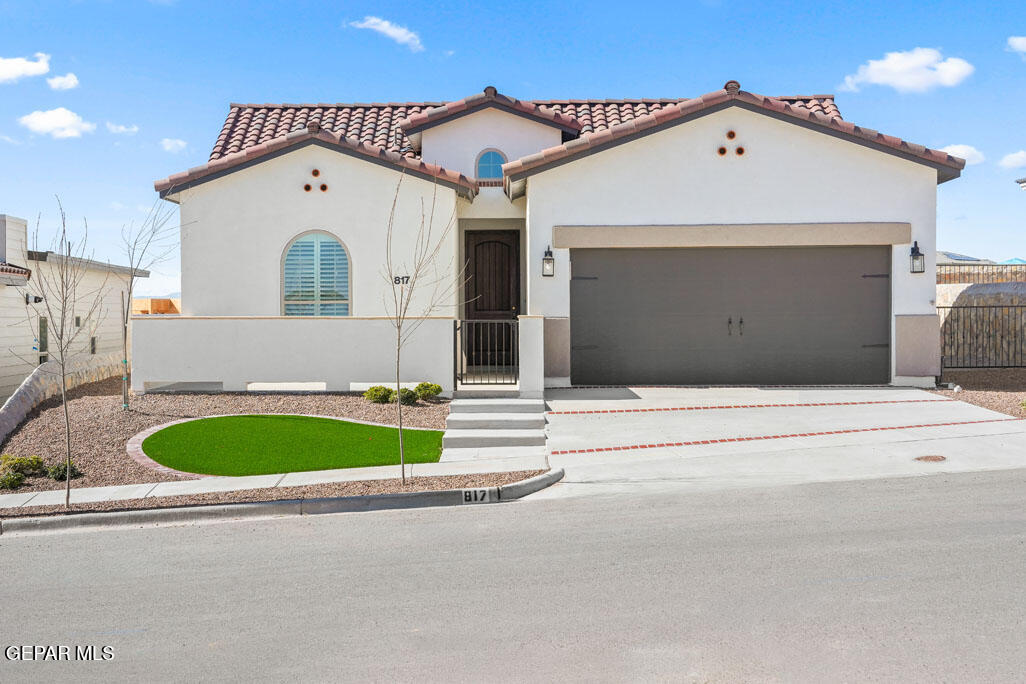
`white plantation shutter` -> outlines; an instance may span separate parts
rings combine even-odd
[[[349,316],[349,266],[348,255],[340,243],[331,236],[320,233],[312,233],[298,238],[289,248],[284,261],[283,272],[284,314],[304,316]]]

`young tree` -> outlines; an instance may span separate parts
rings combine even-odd
[[[104,271],[102,281],[96,289],[84,282],[88,271],[96,269],[97,263],[87,257],[88,224],[83,220],[83,231],[77,243],[73,242],[68,233],[65,213],[58,197],[59,227],[45,256],[44,265],[34,269],[26,297],[40,297],[37,311],[46,316],[48,344],[46,354],[52,358],[56,367],[52,372],[60,376],[60,394],[63,411],[65,434],[65,506],[70,507],[70,483],[72,472],[72,437],[67,395],[67,381],[73,359],[84,352],[78,342],[81,331],[97,328],[103,317],[102,299],[110,274],[109,269]],[[39,222],[38,218],[31,242],[34,251],[41,253],[39,239]],[[27,321],[31,329],[38,325],[36,316],[29,315]],[[76,326],[76,316],[84,324]]]
[[[402,484],[406,484],[405,469],[405,455],[402,429],[403,423],[400,373],[402,350],[426,318],[444,308],[456,306],[455,297],[463,281],[463,270],[454,273],[455,256],[451,258],[443,265],[438,263],[443,251],[453,234],[456,223],[455,206],[443,223],[436,227],[436,214],[438,194],[437,181],[433,187],[429,207],[425,207],[424,198],[420,202],[420,216],[415,235],[412,252],[398,259],[394,247],[398,204],[405,174],[401,174],[397,184],[387,224],[386,237],[386,260],[383,274],[391,290],[391,303],[386,299],[385,305],[395,329],[395,391],[397,418],[399,433],[399,449]],[[404,245],[408,239],[408,232],[403,230]]]
[[[127,277],[127,294],[123,294],[121,305],[122,367],[122,401],[124,410],[129,410],[129,375],[130,371],[128,350],[129,334],[129,320],[131,316],[135,282],[140,271],[148,271],[161,262],[167,259],[177,246],[174,238],[178,227],[169,224],[175,210],[162,200],[155,200],[144,220],[139,224],[130,223],[123,227],[121,236],[123,253],[130,271]]]

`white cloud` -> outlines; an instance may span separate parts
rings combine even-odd
[[[175,153],[182,151],[187,145],[186,141],[180,139],[164,138],[160,142],[163,149],[168,152]]]
[[[9,58],[0,58],[0,83],[15,82],[24,77],[39,76],[49,72],[49,65],[50,55],[43,53],[35,53],[35,61],[23,57]]]
[[[115,124],[108,121],[105,126],[110,133],[116,134],[133,135],[138,132],[139,128],[138,126],[133,124],[131,125]]]
[[[1007,49],[1014,52],[1019,53],[1026,60],[1026,36],[1010,36],[1007,40]]]
[[[95,131],[96,125],[83,120],[81,116],[65,108],[61,107],[46,111],[35,111],[18,119],[19,123],[33,132],[39,134],[46,134],[57,139],[79,137],[84,133]]]
[[[938,49],[918,47],[908,51],[887,52],[883,59],[871,60],[860,66],[855,74],[847,75],[839,89],[849,91],[858,91],[861,85],[868,84],[889,86],[900,92],[925,92],[939,86],[951,87],[959,84],[974,72],[974,67],[968,62],[960,58],[952,57],[945,59]]]
[[[125,205],[121,203],[116,201],[112,201],[109,205],[112,210],[120,212],[125,208]]]
[[[1007,154],[1000,160],[999,165],[1005,168],[1017,168],[1026,167],[1026,150],[1021,150],[1014,153]]]
[[[17,145],[21,145],[20,141],[17,140],[6,135],[0,134],[0,141],[8,144]]]
[[[418,34],[402,26],[393,23],[387,20],[372,16],[366,16],[363,20],[350,22],[349,26],[359,29],[368,29],[377,32],[402,45],[406,45],[413,52],[423,51],[424,47]]]
[[[63,76],[57,76],[46,79],[50,88],[54,90],[69,90],[78,87],[79,83],[77,76],[74,73],[70,72]]]
[[[959,157],[965,160],[967,165],[973,165],[981,163],[985,160],[984,154],[972,146],[964,144],[954,144],[940,148],[940,150],[956,157]]]

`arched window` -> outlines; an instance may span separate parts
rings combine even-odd
[[[350,310],[349,283],[350,279],[349,258],[345,248],[336,238],[324,232],[312,232],[299,236],[288,246],[282,264],[283,313],[287,316],[349,316]]]
[[[479,155],[477,162],[476,173],[476,179],[501,179],[503,175],[501,166],[506,162],[505,156],[500,152],[496,150],[486,150]]]

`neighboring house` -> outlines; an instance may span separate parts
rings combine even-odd
[[[748,93],[732,80],[724,88],[693,99],[520,101],[491,89],[451,103],[232,105],[207,163],[154,183],[161,197],[181,205],[182,317],[136,317],[133,386],[140,391],[171,383],[202,383],[236,391],[265,382],[304,382],[333,391],[391,378],[392,332],[384,302],[390,287],[382,278],[386,222],[401,174],[396,249],[410,253],[422,205],[437,188],[437,215],[455,214],[459,226],[440,258],[456,280],[464,264],[468,283],[441,317],[425,321],[405,355],[403,380],[433,380],[447,388],[475,378],[474,368],[516,365],[508,346],[518,346],[520,393],[538,396],[544,385],[932,383],[940,371],[935,291],[936,184],[959,177],[964,160],[844,121],[830,95],[770,97]],[[922,257],[922,272],[910,267],[913,244]],[[454,352],[454,319],[463,338]]]
[[[994,264],[995,262],[989,260],[946,251],[937,251],[936,262],[938,266],[943,265],[960,265],[983,264]]]
[[[28,249],[27,224],[24,219],[0,214],[0,405],[8,398],[38,365],[50,359],[49,349],[52,327],[43,304],[35,299],[44,295],[39,283],[40,273],[45,277],[53,266],[54,253]],[[110,368],[113,375],[119,371],[122,354],[120,309],[122,293],[127,292],[127,268],[94,261],[83,260],[87,268],[78,286],[78,298],[83,309],[75,318],[75,323],[85,328],[78,336],[72,359],[77,369]],[[87,315],[95,293],[102,291],[102,303],[91,319]],[[141,270],[138,275],[144,278],[148,273]]]
[[[998,262],[1003,265],[1026,265],[1026,259],[1016,257],[1008,259]]]

